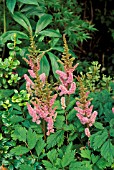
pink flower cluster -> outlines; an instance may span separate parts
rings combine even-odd
[[[85,128],[85,132],[86,136],[90,137],[90,133],[89,128],[90,127],[94,124],[97,114],[98,114],[97,111],[94,111],[92,114],[93,106],[92,104],[90,107],[91,102],[89,101],[86,102],[86,104],[83,104],[78,101],[77,100],[76,105],[78,106],[73,108],[78,112],[76,115],[79,119],[82,124],[87,126],[87,128]]]
[[[56,116],[55,112],[56,108],[52,108],[53,105],[55,100],[56,100],[57,94],[54,94],[56,95],[52,95],[54,96],[50,99],[49,104],[46,104],[42,102],[39,102],[37,105],[37,103],[32,101],[31,104],[32,102],[33,108],[28,102],[27,106],[29,113],[32,117],[32,121],[38,123],[36,124],[40,124],[41,123],[41,119],[45,120],[47,123],[47,135],[51,135],[49,134],[54,132],[54,121],[56,117]]]
[[[73,82],[73,72],[78,65],[77,63],[74,67],[67,69],[65,69],[65,72],[58,70],[56,72],[59,76],[60,81],[61,83],[58,88],[59,91],[60,89],[60,96],[65,95],[63,94],[68,94],[69,95],[74,93],[76,89],[76,84],[77,83]]]
[[[49,99],[45,102],[43,102],[41,98],[35,95],[36,88],[36,84],[31,80],[27,74],[25,74],[24,77],[26,81],[26,88],[28,92],[31,96],[31,97],[34,96],[34,100],[31,99],[31,104],[28,103],[27,106],[29,114],[32,116],[32,121],[38,123],[36,124],[40,124],[42,119],[46,121],[47,123],[47,135],[49,135],[54,132],[54,121],[56,117],[56,113],[55,112],[56,108],[52,108],[53,105],[55,100],[56,100],[57,94],[56,94],[52,96],[48,96],[48,93],[47,95],[50,100]],[[34,63],[30,57],[29,60],[25,59],[25,60],[29,65],[31,69],[29,70],[28,71],[30,75],[32,78],[36,78],[37,75],[35,74],[38,74],[38,70],[40,70],[40,65],[39,63],[35,64]],[[43,74],[39,75],[40,80],[42,83],[40,89],[44,88],[46,80],[46,76],[45,73],[41,73]],[[32,107],[31,105],[32,103]]]

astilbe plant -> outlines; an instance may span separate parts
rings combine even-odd
[[[59,91],[60,89],[60,96],[64,95],[68,94],[66,95],[74,94],[76,89],[76,84],[73,80],[73,72],[76,68],[78,66],[78,62],[74,67],[73,64],[74,58],[69,56],[72,56],[69,53],[69,51],[66,40],[65,35],[63,35],[64,47],[64,52],[61,59],[62,60],[61,63],[62,63],[64,67],[64,71],[57,70],[56,72],[59,76],[59,78],[61,83],[58,88]]]
[[[85,135],[89,137],[90,137],[90,132],[89,128],[94,124],[97,114],[98,114],[97,111],[92,112],[93,108],[93,105],[91,105],[91,100],[93,99],[88,99],[88,96],[89,92],[87,92],[87,88],[84,87],[84,84],[81,78],[78,75],[77,79],[79,83],[79,92],[80,90],[79,94],[80,98],[76,98],[79,100],[76,103],[77,107],[74,107],[74,108],[78,113],[76,115],[79,119],[82,124],[85,125],[86,125],[85,131]]]
[[[31,69],[28,70],[29,74],[30,74],[31,78],[26,74],[25,73],[24,77],[26,81],[26,88],[31,97],[30,103],[27,103],[27,106],[29,114],[32,116],[32,121],[38,123],[36,124],[41,124],[42,122],[42,129],[44,133],[44,138],[46,138],[46,134],[49,135],[54,132],[54,126],[53,128],[54,121],[56,117],[56,108],[52,108],[52,107],[57,96],[57,94],[52,94],[52,92],[51,88],[52,88],[51,84],[48,83],[47,80],[45,73],[43,73],[39,75],[38,71],[40,70],[40,60],[42,56],[43,58],[44,53],[37,56],[37,60],[34,52],[35,50],[35,46],[33,41],[32,43],[32,47],[30,56],[28,57],[28,61],[26,58],[25,60],[29,65]],[[45,121],[47,124],[47,134],[45,128],[46,126]],[[33,49],[33,54],[32,52]]]

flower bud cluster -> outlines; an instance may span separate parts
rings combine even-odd
[[[77,79],[79,82],[79,87],[80,91],[79,96],[80,94],[80,99],[77,100],[80,100],[76,102],[76,106],[78,106],[73,108],[77,111],[76,117],[77,116],[80,121],[83,125],[86,125],[85,131],[85,135],[89,137],[90,137],[90,134],[89,127],[91,127],[95,122],[97,114],[98,114],[97,111],[92,112],[93,108],[93,105],[91,105],[91,99],[88,100],[88,96],[89,92],[86,92],[86,87],[85,89],[84,84],[80,77],[78,75]]]

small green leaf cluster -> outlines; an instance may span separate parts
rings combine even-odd
[[[98,61],[93,61],[89,67],[86,73],[85,74],[82,72],[80,73],[82,77],[82,79],[85,83],[85,84],[89,91],[90,90],[92,92],[93,92],[99,89],[109,89],[107,90],[111,91],[110,83],[112,80],[113,79],[109,76],[105,76],[107,75],[102,74],[100,68],[101,68],[101,64],[98,63]]]
[[[21,63],[17,60],[15,59],[14,58],[13,52],[12,54],[11,52],[9,57],[4,59],[4,61],[2,61],[1,57],[0,60],[0,87],[3,88],[1,87],[5,88],[9,88],[8,87],[13,85],[16,86],[16,84],[20,79],[20,78],[16,72],[16,70],[17,66]]]
[[[16,93],[12,96],[12,102],[15,103],[16,103],[20,106],[26,106],[26,104],[29,100],[30,94],[27,94],[26,90],[21,90],[19,93],[16,89],[14,92]]]

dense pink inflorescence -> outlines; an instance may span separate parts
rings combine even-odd
[[[54,121],[56,117],[56,113],[55,112],[56,108],[52,108],[53,105],[55,100],[56,100],[57,95],[55,94],[50,101],[49,104],[41,103],[41,105],[37,104],[36,102],[32,102],[33,107],[29,104],[27,104],[27,106],[29,113],[32,117],[32,121],[38,123],[36,124],[40,124],[42,119],[46,121],[47,123],[47,135],[51,135],[49,134],[54,132]]]
[[[65,95],[63,94],[68,94],[69,95],[75,93],[76,88],[76,84],[77,83],[73,82],[73,72],[78,65],[77,63],[75,66],[71,68],[66,68],[65,66],[65,71],[63,71],[57,70],[56,72],[59,76],[60,81],[61,83],[58,88],[59,91],[60,89],[60,96]]]
[[[85,132],[86,136],[90,137],[90,134],[89,127],[91,127],[95,122],[97,114],[98,114],[97,111],[92,112],[93,108],[93,105],[90,106],[91,102],[89,101],[87,101],[87,102],[83,104],[78,101],[79,102],[76,102],[77,107],[74,107],[74,108],[78,113],[76,115],[82,124],[87,126],[87,128],[85,128]]]
[[[35,100],[31,100],[31,104],[27,103],[27,105],[28,111],[32,118],[32,121],[38,123],[36,124],[40,124],[41,122],[41,120],[43,120],[47,122],[47,135],[49,135],[54,132],[54,121],[56,117],[56,108],[52,108],[57,96],[57,94],[50,96],[50,97],[47,102],[42,101],[42,99],[40,98],[37,97],[39,96],[35,96],[35,88],[36,87],[33,79],[33,81],[32,81],[26,73],[24,76],[24,77],[26,81],[26,88],[28,92],[31,96],[31,97],[34,96],[36,97],[33,99]],[[38,62],[36,66],[30,57],[28,61],[27,59],[26,61],[32,69],[28,70],[29,73],[32,78],[36,78],[36,74],[38,74],[37,72],[40,68],[40,66]],[[46,76],[45,73],[41,73],[43,74],[39,75],[39,78],[42,83],[42,88],[44,88],[46,80]]]

